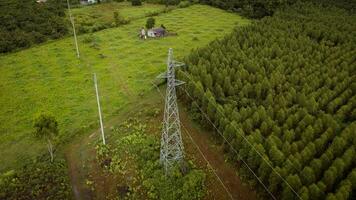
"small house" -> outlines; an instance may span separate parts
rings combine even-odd
[[[148,30],[147,32],[147,36],[150,37],[161,37],[165,36],[166,32],[166,30],[164,28],[160,27],[158,28],[153,28]]]
[[[80,4],[84,5],[93,4],[97,3],[97,0],[81,0],[80,3]]]

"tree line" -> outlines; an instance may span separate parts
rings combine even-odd
[[[177,72],[179,79],[187,82],[185,89],[191,97],[181,90],[182,99],[189,104],[193,118],[208,128],[212,128],[201,109],[215,125],[231,145],[222,139],[226,152],[232,162],[239,163],[243,159],[274,195],[281,199],[298,199],[296,193],[303,199],[315,200],[320,199],[355,199],[356,155],[356,76],[355,71],[356,61],[356,34],[355,27],[356,17],[339,8],[321,6],[310,3],[297,3],[292,7],[288,7],[275,13],[273,17],[267,17],[249,26],[236,28],[232,34],[210,43],[207,47],[195,50],[184,60],[188,66]],[[239,175],[257,184],[256,178],[250,173],[245,165],[241,164]]]
[[[49,0],[45,3],[38,3],[34,0],[2,0],[0,3],[0,53],[4,53],[16,50],[16,49],[25,48],[37,43],[41,43],[49,39],[57,39],[68,33],[67,26],[64,21],[64,17],[65,15],[63,3],[59,0]]]
[[[198,0],[202,3],[210,5],[224,9],[238,12],[248,17],[253,18],[261,18],[265,16],[271,16],[278,9],[282,7],[289,6],[300,1],[296,0],[238,0]],[[356,2],[352,0],[340,0],[336,1],[330,0],[300,0],[306,2],[312,2],[320,4],[326,6],[337,6],[348,10],[354,12],[356,8]]]

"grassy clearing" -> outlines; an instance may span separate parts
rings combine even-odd
[[[177,32],[178,36],[142,41],[137,38],[138,29],[145,24],[145,18],[136,20],[127,25],[117,28],[104,30],[91,35],[83,35],[78,37],[81,54],[81,60],[76,59],[72,37],[39,46],[30,49],[0,57],[0,145],[0,171],[16,166],[21,160],[30,158],[44,150],[44,145],[32,139],[32,120],[35,113],[43,110],[47,110],[55,114],[59,122],[61,140],[70,139],[81,130],[86,130],[90,127],[97,126],[97,110],[92,75],[93,71],[97,73],[104,117],[104,122],[123,110],[130,102],[141,98],[142,94],[150,91],[152,81],[157,75],[165,70],[165,63],[168,47],[174,48],[175,56],[180,58],[188,54],[191,49],[205,45],[210,41],[231,31],[235,24],[244,25],[249,23],[237,15],[206,6],[196,5],[188,8],[172,10],[172,12],[156,17],[157,25],[163,24],[170,30]]]

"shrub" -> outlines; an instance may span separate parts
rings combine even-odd
[[[41,113],[34,121],[34,125],[35,132],[34,130],[34,135],[36,138],[44,140],[47,143],[47,147],[51,157],[51,162],[53,162],[53,158],[54,158],[53,152],[54,152],[52,143],[59,131],[58,128],[58,123],[54,116],[50,115],[52,114]]]
[[[68,177],[67,172],[66,164],[64,160],[57,159],[52,163],[50,163],[46,160],[47,156],[40,158],[36,161],[26,164],[26,166],[16,171],[11,171],[7,173],[0,176],[0,199],[4,200],[19,199],[17,200],[36,199],[51,199],[55,200],[64,199],[71,199],[72,195]]]
[[[155,25],[155,19],[151,17],[149,19],[148,17],[146,24],[146,28],[149,29],[153,28]]]
[[[115,26],[117,26],[124,25],[129,23],[129,20],[124,18],[125,17],[122,17],[116,10],[114,13],[114,22]]]
[[[133,6],[141,6],[142,4],[141,0],[133,0],[131,1],[132,5]]]
[[[187,1],[181,1],[178,5],[179,8],[185,8],[191,6],[191,2]]]

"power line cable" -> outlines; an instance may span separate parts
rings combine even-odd
[[[247,143],[247,144],[251,146],[251,147],[267,164],[273,171],[275,173],[280,177],[282,181],[286,183],[286,184],[297,197],[302,200],[302,199],[289,183],[276,171],[270,163],[266,160],[264,156],[262,156],[260,152],[256,150],[256,148],[249,142],[245,136],[241,134],[240,133],[235,126],[233,126],[235,130],[239,133]],[[263,183],[259,178],[247,164],[245,161],[243,161],[237,152],[233,147],[231,144],[223,135],[215,125],[209,118],[207,114],[199,107],[201,106],[197,106],[198,108],[204,115],[213,126],[218,132],[222,137],[228,144],[231,148],[231,149],[235,151],[235,152],[246,165],[254,175],[264,187],[273,198],[275,199],[275,197],[273,195]],[[187,92],[185,88],[183,88],[183,89],[190,98],[194,101],[194,98]],[[187,75],[183,70],[182,72],[189,78],[192,82],[192,80],[189,75]],[[216,109],[220,114],[224,115],[220,110]]]
[[[193,139],[189,133],[187,129],[183,124],[182,122],[181,124],[182,126],[185,131],[191,140],[192,142],[196,147],[204,159],[207,163],[208,165],[211,169],[214,174],[217,178],[231,199],[234,199],[232,195],[227,188],[221,179],[215,171],[214,169],[203,153],[199,147]]]
[[[194,140],[189,133],[186,127],[181,123],[182,126],[185,131],[191,140],[194,145],[195,145],[199,152],[202,156],[205,161],[206,161],[208,165],[211,169],[212,171],[219,181],[224,189],[227,193],[231,199],[234,199],[232,195],[227,188],[221,179],[215,171],[215,170],[205,156],[199,147],[195,142]],[[155,88],[156,88],[163,100],[165,99],[164,96],[160,90],[157,85],[152,82],[151,82]]]

